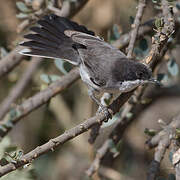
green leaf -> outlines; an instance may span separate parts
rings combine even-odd
[[[119,153],[119,152],[114,142],[112,140],[109,142],[110,152],[111,152],[115,155],[113,156],[117,156]]]
[[[177,76],[179,72],[179,67],[175,60],[174,59],[170,59],[167,63],[168,71],[172,76]]]
[[[7,50],[5,48],[1,47],[0,50],[0,59],[4,57],[8,54]]]
[[[24,155],[23,150],[18,150],[18,152],[16,154],[16,159],[18,160]]]
[[[116,40],[120,38],[120,33],[119,26],[116,24],[114,24],[112,29],[114,37],[115,37],[115,41]]]
[[[146,51],[148,48],[148,41],[144,38],[140,40],[139,44],[139,48],[143,50],[144,51]]]
[[[12,123],[11,120],[21,115],[21,112],[19,110],[12,108],[11,109],[9,113],[8,112],[9,118],[9,120],[7,124],[5,125],[11,127]]]
[[[111,119],[106,122],[105,121],[101,127],[104,128],[108,127],[115,123],[120,117],[121,116],[121,112],[119,112],[115,114],[112,118],[113,119]]]
[[[130,16],[129,19],[130,24],[133,24],[134,23],[134,19],[136,19],[132,16]]]
[[[66,61],[63,60],[63,59],[58,58],[57,60],[56,58],[54,62],[56,66],[63,74],[67,74],[72,68],[71,64]]]
[[[157,29],[162,28],[164,24],[164,20],[161,18],[157,18],[155,21],[155,25]]]
[[[175,175],[171,173],[171,174],[168,175],[168,179],[166,180],[176,180],[176,179]]]
[[[156,131],[153,129],[151,129],[145,128],[144,133],[149,136],[154,137],[152,136],[156,135]]]
[[[169,159],[172,164],[173,164],[173,152],[169,152]]]
[[[26,13],[30,12],[32,11],[28,8],[27,7],[25,4],[25,3],[19,1],[15,3],[17,4],[16,5],[19,10]]]
[[[45,74],[41,74],[40,77],[41,80],[47,84],[51,84],[50,83],[49,75]]]
[[[180,2],[177,2],[176,5],[176,7],[179,11],[180,9]]]
[[[156,3],[160,3],[162,1],[160,0],[152,0],[152,2],[156,4]]]
[[[5,159],[7,158],[4,158],[0,159],[0,165],[3,166],[8,164],[9,162]]]
[[[61,77],[57,75],[53,75],[41,74],[40,77],[41,80],[47,84],[50,84],[55,81],[60,79]]]
[[[157,75],[157,80],[161,82],[162,81],[163,82],[167,82],[169,78],[167,74],[160,73],[158,74]]]
[[[22,19],[29,17],[27,16],[29,15],[24,13],[20,13],[16,15],[17,18]]]

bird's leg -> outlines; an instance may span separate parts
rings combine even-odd
[[[88,91],[88,93],[92,100],[94,100],[99,106],[99,110],[97,110],[101,112],[102,110],[106,117],[106,120],[109,120],[107,119],[112,118],[109,112],[107,107],[101,104],[100,100],[96,98],[98,97],[95,96],[95,92],[97,92],[97,91],[91,88],[89,88]]]

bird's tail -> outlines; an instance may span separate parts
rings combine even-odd
[[[78,53],[77,48],[83,48],[83,45],[81,45],[75,42],[69,37],[64,34],[64,31],[68,30],[72,30],[94,35],[94,32],[88,30],[87,28],[67,19],[68,18],[61,17],[54,15],[48,15],[44,17],[43,18],[43,19],[36,22],[41,26],[32,27],[31,30],[35,33],[28,34],[24,36],[28,40],[19,44],[22,46],[26,46],[27,48],[20,51],[20,53],[25,55],[32,56],[36,56],[50,58],[61,58],[66,60],[75,65],[78,65],[80,61],[80,58]]]

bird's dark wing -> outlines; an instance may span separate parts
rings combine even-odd
[[[20,44],[20,45],[28,47],[20,52],[21,54],[32,56],[39,56],[51,58],[62,58],[68,61],[73,64],[78,65],[80,62],[80,58],[78,53],[77,48],[78,47],[84,48],[84,46],[79,44],[75,42],[69,37],[67,37],[64,33],[65,30],[73,30],[81,32],[86,33],[93,36],[94,32],[88,30],[87,28],[67,19],[67,18],[57,16],[52,14],[53,15],[47,15],[37,22],[40,26],[33,27],[30,29],[34,32],[33,34],[29,34],[24,36],[24,37],[29,40]]]
[[[104,86],[108,80],[111,80],[112,76],[112,72],[114,68],[120,68],[118,67],[114,67],[114,63],[115,65],[117,61],[122,61],[120,60],[124,59],[128,60],[124,53],[121,52],[121,51],[107,43],[98,37],[97,37],[87,34],[81,32],[71,31],[68,30],[64,33],[69,37],[75,42],[83,45],[87,48],[83,49],[78,49],[78,51],[83,63],[87,68],[89,72],[89,74],[93,81],[100,86]]]

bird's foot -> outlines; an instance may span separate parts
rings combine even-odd
[[[108,109],[108,107],[101,105],[100,105],[98,109],[98,113],[103,113],[104,114],[106,118],[104,122],[107,122],[109,118],[112,119],[112,115]]]

